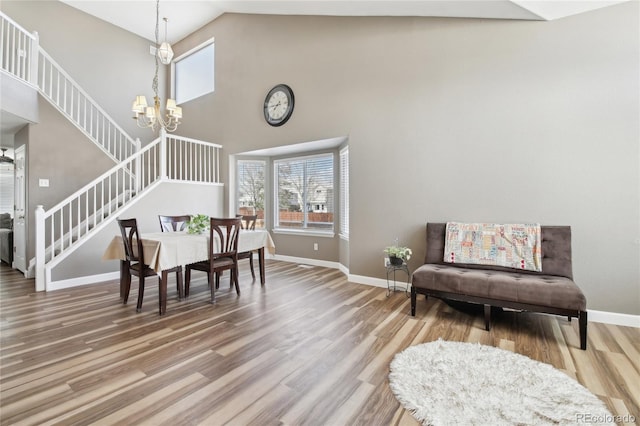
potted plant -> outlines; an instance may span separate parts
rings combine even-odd
[[[393,265],[397,266],[402,265],[405,261],[409,260],[412,254],[412,250],[408,247],[400,246],[396,244],[396,245],[389,246],[384,249],[384,252],[389,256],[389,262]]]
[[[202,214],[195,214],[187,224],[187,232],[190,234],[201,234],[205,232],[209,229],[210,224],[210,220],[209,216]]]

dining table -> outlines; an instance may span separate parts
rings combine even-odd
[[[208,232],[201,234],[191,234],[185,231],[178,232],[159,232],[141,233],[140,237],[142,241],[144,256],[143,262],[162,276],[160,293],[166,295],[167,281],[167,271],[178,266],[183,266],[209,259],[209,240],[210,236]],[[239,234],[237,252],[257,251],[258,255],[261,286],[265,284],[265,248],[271,254],[275,254],[275,245],[268,231],[263,229],[249,230],[242,229]],[[124,298],[123,275],[126,271],[126,260],[123,241],[121,235],[116,235],[110,242],[102,256],[102,260],[120,260],[120,297]],[[166,297],[160,308],[161,315],[166,309]],[[161,306],[163,301],[161,296]]]

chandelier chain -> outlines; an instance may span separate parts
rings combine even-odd
[[[152,89],[156,97],[158,97],[158,81],[159,61],[158,57],[157,52],[154,56],[155,60],[155,71],[154,78],[152,84]],[[159,0],[157,0],[156,5],[156,14],[155,37],[155,43],[156,51],[159,47]]]

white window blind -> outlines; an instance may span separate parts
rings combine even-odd
[[[13,165],[7,166],[3,165],[0,169],[0,213],[10,213],[13,218],[14,206],[14,174]]]
[[[275,208],[277,213],[275,219],[275,227],[283,229],[303,229],[323,231],[333,231],[334,217],[334,183],[333,174],[334,166],[333,154],[325,154],[316,156],[274,161],[275,199]]]
[[[265,161],[249,160],[238,160],[237,165],[237,194],[236,203],[239,214],[254,215],[258,216],[256,224],[256,228],[264,228],[265,186],[265,173],[266,165]]]
[[[343,237],[348,239],[349,235],[349,151],[348,147],[346,147],[340,151],[340,235]]]

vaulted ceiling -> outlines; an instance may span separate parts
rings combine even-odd
[[[171,43],[178,41],[224,13],[300,15],[361,16],[418,16],[533,20],[553,20],[623,2],[628,0],[475,0],[357,0],[341,1],[319,0],[286,0],[282,1],[260,0],[161,0],[160,5],[160,18],[168,17],[168,38]],[[156,1],[152,0],[135,0],[126,2],[114,0],[60,0],[69,5],[152,41],[154,37]]]

